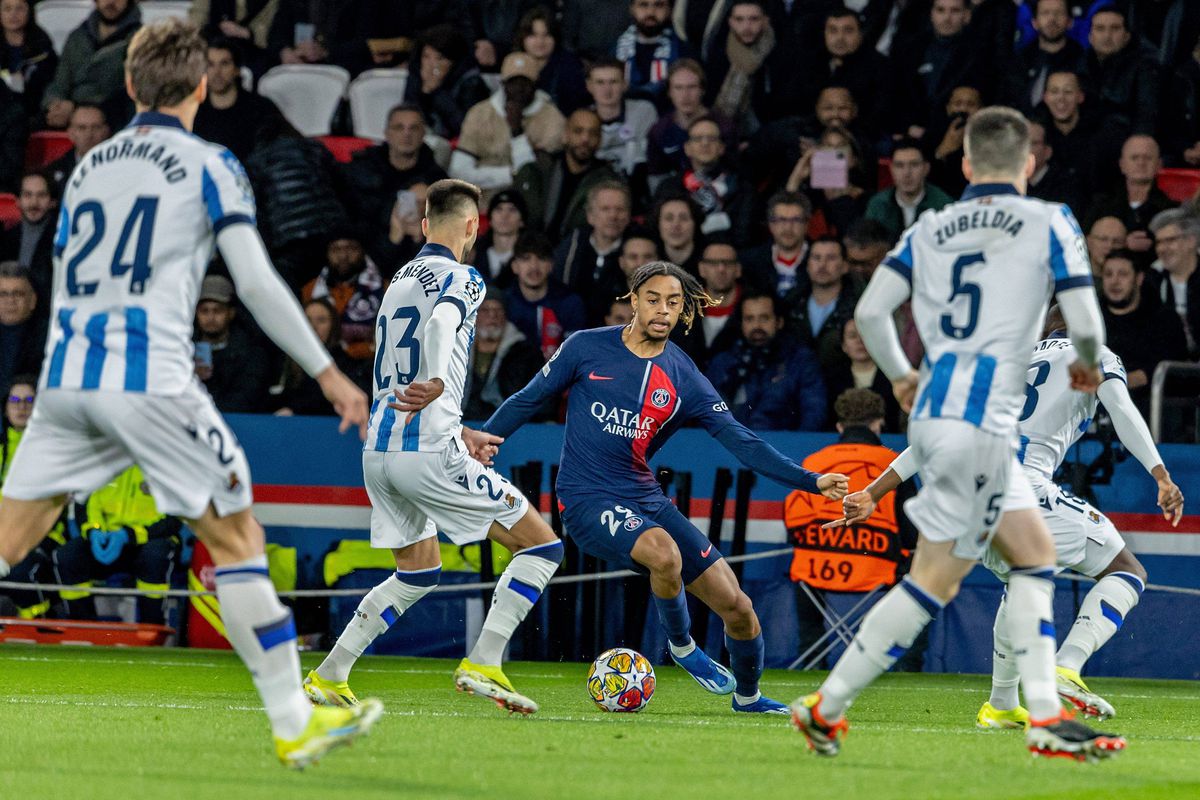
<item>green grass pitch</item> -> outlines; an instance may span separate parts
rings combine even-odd
[[[591,798],[645,800],[676,798],[885,800],[999,798],[1055,798],[1121,800],[1200,798],[1200,687],[1187,682],[1099,679],[1092,686],[1110,698],[1121,716],[1107,726],[1130,737],[1130,749],[1114,761],[1098,764],[1033,759],[1024,751],[1019,732],[977,732],[972,718],[986,696],[987,678],[979,676],[888,675],[864,695],[851,712],[852,729],[839,758],[828,760],[812,757],[784,717],[734,716],[727,699],[707,695],[676,667],[659,667],[657,695],[641,715],[607,714],[594,708],[585,689],[586,664],[516,663],[506,669],[518,688],[538,700],[543,711],[531,718],[508,717],[487,701],[458,694],[451,687],[452,662],[409,658],[363,658],[351,681],[358,694],[380,696],[388,710],[370,736],[302,773],[288,772],[274,760],[266,723],[247,675],[233,654],[204,651],[3,646],[0,650],[0,796],[17,800],[46,798],[148,800],[155,798],[238,800],[245,798],[396,800],[411,798]],[[818,684],[815,674],[768,672],[762,685],[767,694],[787,702]],[[305,654],[305,670],[319,662],[318,654]]]

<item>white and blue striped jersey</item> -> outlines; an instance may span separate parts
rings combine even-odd
[[[970,186],[961,200],[938,211],[925,211],[883,262],[911,283],[913,316],[926,352],[911,419],[956,419],[968,422],[986,432],[1013,437],[1022,406],[1029,353],[1037,340],[1052,293],[1093,284],[1083,233],[1067,207],[1021,196],[1011,184],[984,184]]]
[[[200,285],[211,257],[217,233],[229,224],[254,221],[254,197],[243,167],[229,151],[192,135],[175,117],[154,112],[139,113],[127,128],[92,149],[76,167],[66,184],[54,244],[55,263],[51,326],[41,384],[44,389],[126,391],[168,396],[180,395],[194,379],[193,323]]]
[[[1071,341],[1063,336],[1043,340],[1035,346],[1026,377],[1025,398],[1020,417],[1018,458],[1025,467],[1041,473],[1049,481],[1066,456],[1069,449],[1086,431],[1095,415],[1098,404],[1097,394],[1072,390],[1068,367],[1079,358]],[[1099,364],[1104,381],[1113,379],[1128,382],[1123,362],[1108,347],[1101,347]]]
[[[448,440],[460,434],[462,401],[477,313],[485,292],[482,276],[475,268],[459,264],[449,249],[438,244],[426,244],[414,259],[398,271],[382,299],[376,329],[376,349],[371,417],[364,449],[378,451],[441,452]],[[423,358],[426,326],[438,303],[451,303],[461,311],[463,320],[457,332],[447,376],[431,376]],[[396,411],[388,405],[396,388],[433,377],[443,377],[444,389],[440,396],[406,422],[407,413]]]

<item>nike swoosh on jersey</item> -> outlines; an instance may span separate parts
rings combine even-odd
[[[710,542],[709,546],[700,553],[701,558],[707,558],[713,547],[713,546]]]
[[[589,372],[588,378],[591,380],[613,380],[613,377],[603,376],[598,375],[593,372]]]

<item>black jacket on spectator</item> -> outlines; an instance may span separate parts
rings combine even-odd
[[[853,317],[855,306],[863,289],[848,275],[843,277],[841,291],[832,312],[814,336],[811,330],[807,305],[812,290],[806,283],[798,286],[784,298],[783,304],[789,311],[789,327],[793,336],[799,341],[815,351],[824,370],[831,370],[847,361],[841,346],[844,324]]]
[[[1150,381],[1159,362],[1170,360],[1186,360],[1188,356],[1186,339],[1181,321],[1171,308],[1164,308],[1152,286],[1151,276],[1147,276],[1142,289],[1140,305],[1135,311],[1124,315],[1113,314],[1101,299],[1101,305],[1106,332],[1107,346],[1123,360],[1127,372],[1142,370]],[[1141,411],[1148,416],[1150,388],[1148,384],[1140,388],[1130,390],[1131,395]]]
[[[273,412],[283,408],[290,409],[293,414],[299,416],[338,416],[324,395],[317,381],[297,368],[293,367],[295,374],[287,374],[286,370],[279,387],[272,387],[269,407]],[[359,387],[370,395],[372,387],[371,362],[351,358],[342,347],[337,346],[331,353],[334,364]],[[275,394],[277,388],[282,390]]]
[[[203,382],[218,409],[223,413],[253,413],[261,411],[268,396],[271,368],[267,353],[254,341],[254,337],[238,325],[234,325],[224,346],[214,346],[212,350],[212,374],[208,380]]]
[[[613,43],[629,25],[629,0],[561,0],[563,42],[557,42],[583,58],[593,58],[612,55]]]
[[[627,283],[618,263],[620,247],[601,259],[590,240],[591,227],[585,225],[574,230],[556,246],[554,254],[554,276],[572,292],[580,296],[584,303],[588,325],[594,327],[603,324],[603,318],[608,312],[614,298],[627,293]]]
[[[777,40],[775,45],[751,77],[748,108],[762,125],[792,113],[795,109],[810,107],[815,99],[814,82],[808,79],[797,80],[795,54],[781,49]],[[705,105],[713,107],[731,67],[726,47],[727,33],[714,43],[705,61],[706,87]],[[743,120],[726,120],[743,131],[748,127]]]
[[[699,207],[703,215],[702,225],[714,215],[724,213],[729,219],[729,228],[712,228],[707,234],[723,233],[733,239],[735,246],[742,247],[750,244],[755,216],[756,194],[751,184],[730,165],[722,165],[721,171],[713,182],[713,188],[706,187],[694,188],[693,175],[690,170],[669,177],[659,184],[655,197],[676,197],[683,195],[690,197]],[[719,196],[714,186],[720,181],[726,188],[725,194]]]
[[[956,36],[944,38],[935,36],[931,32],[917,40],[912,48],[907,48],[898,52],[893,48],[893,63],[898,82],[895,102],[892,106],[892,132],[901,132],[913,125],[926,126],[930,121],[930,110],[945,107],[954,88],[964,85],[975,85],[978,80],[979,68],[977,49],[967,30]]]
[[[515,175],[514,186],[526,201],[529,211],[527,222],[529,227],[542,230],[555,242],[559,242],[577,228],[586,225],[586,204],[588,190],[602,181],[623,181],[609,162],[596,159],[576,179],[574,191],[567,197],[563,197],[563,184],[567,171],[565,155],[538,152],[536,160],[521,167]],[[556,214],[560,220],[558,226],[552,226]]]
[[[258,223],[264,238],[270,246],[280,246],[296,240],[325,235],[344,220],[343,210],[332,190],[333,159],[328,150],[319,142],[301,137],[284,136],[257,147],[245,163],[253,184],[258,204]]]
[[[414,30],[422,30],[440,22],[456,25],[468,40],[486,39],[494,45],[497,57],[497,70],[506,55],[511,51],[517,27],[523,15],[533,8],[544,4],[537,0],[459,0],[455,3],[442,0],[417,0],[416,7],[429,6],[439,10],[443,17],[455,12],[457,4],[468,7],[462,18],[446,18],[429,21],[422,20],[420,26],[414,26]],[[562,49],[562,43],[556,41],[557,49]]]
[[[1169,83],[1169,88],[1165,96],[1169,99],[1162,108],[1162,135],[1160,140],[1163,145],[1163,157],[1168,165],[1174,167],[1192,167],[1183,160],[1183,152],[1200,142],[1200,63],[1193,58],[1176,70]]]
[[[205,140],[225,146],[241,161],[246,160],[262,137],[264,128],[274,125],[281,112],[271,100],[239,87],[236,102],[227,109],[216,109],[209,100],[199,106],[192,131]]]
[[[348,216],[371,255],[383,266],[386,247],[382,246],[387,240],[392,212],[399,192],[419,183],[430,184],[446,177],[446,173],[436,162],[430,147],[422,144],[415,167],[408,170],[397,170],[389,162],[387,144],[379,144],[356,152],[349,164],[340,166],[337,172],[340,194]]]
[[[728,404],[733,415],[740,422],[753,430],[823,430],[826,417],[826,400],[823,379],[817,359],[808,347],[799,345],[782,333],[764,346],[755,347],[740,338],[733,348],[715,356],[706,371],[706,375]]]
[[[1093,51],[1089,52],[1085,86],[1087,101],[1098,109],[1105,125],[1119,125],[1130,134],[1142,134],[1154,136],[1157,127],[1160,92],[1159,70],[1152,55],[1140,49],[1136,42],[1132,42],[1122,50],[1102,62]]]
[[[16,325],[0,325],[0,386],[9,386],[12,376],[25,373],[36,375],[40,373],[45,349],[48,330],[46,316],[35,311],[26,322]]]
[[[877,369],[873,383],[868,388],[883,397],[885,410],[884,425],[885,432],[898,433],[904,431],[901,426],[902,412],[893,392],[891,383],[882,369]],[[828,419],[836,422],[834,404],[838,396],[845,391],[856,388],[854,377],[850,367],[850,362],[846,360],[836,368],[827,371],[825,375],[828,403]]]
[[[706,343],[703,319],[695,320],[690,330],[685,332],[684,325],[677,324],[670,337],[693,361],[699,369],[703,372],[717,355],[731,349],[741,338],[741,317],[739,311],[735,310],[727,316],[725,324],[714,337],[711,344]]]
[[[775,266],[772,240],[739,253],[739,260],[743,268],[743,279],[746,285],[774,294],[787,294],[780,289],[780,276]],[[796,287],[804,292],[807,297],[809,282],[806,270],[808,251],[806,248],[796,267]]]
[[[367,39],[397,37],[412,34],[412,29],[406,26],[402,11],[406,4],[379,0],[280,0],[269,30],[267,48],[271,60],[277,64],[281,50],[294,46],[295,26],[298,22],[314,24],[316,34],[329,52],[328,63],[343,67],[353,75],[373,67],[386,67],[390,64],[376,64],[367,45]]]
[[[1142,295],[1152,294],[1160,301],[1162,308],[1158,317],[1165,318],[1167,314],[1180,320],[1185,334],[1190,344],[1190,358],[1195,359],[1200,358],[1200,267],[1188,278],[1186,296],[1186,316],[1181,319],[1175,312],[1175,298],[1167,273],[1149,270],[1142,289]]]
[[[515,279],[512,269],[511,258],[502,266],[497,274],[493,276],[487,252],[493,245],[493,234],[491,228],[478,238],[473,251],[474,256],[471,263],[479,272],[488,286],[506,290],[512,285]]]
[[[822,47],[804,81],[795,81],[808,91],[796,106],[782,108],[776,117],[794,112],[796,108],[812,109],[822,87],[833,85],[843,86],[850,90],[858,107],[858,121],[873,137],[879,134],[892,114],[890,106],[894,99],[895,90],[893,69],[887,60],[864,42],[858,51],[846,57],[840,65],[833,66],[829,55]]]
[[[0,81],[0,191],[14,193],[18,190],[23,169],[25,150],[28,132],[28,119],[18,95],[12,92],[4,83]]]
[[[435,92],[428,94],[422,93],[418,62],[409,65],[410,79],[406,82],[404,100],[419,106],[425,115],[427,127],[432,132],[447,139],[454,139],[459,135],[465,115],[472,106],[489,98],[491,94],[472,60],[465,59],[456,65]]]
[[[1030,182],[1027,192],[1028,196],[1047,201],[1066,204],[1077,218],[1082,216],[1086,209],[1086,201],[1078,180],[1059,164],[1058,152],[1055,152],[1047,164],[1047,170],[1037,183]]]
[[[564,116],[568,116],[577,109],[591,105],[593,101],[586,89],[586,81],[583,66],[578,57],[565,49],[563,43],[556,41],[556,46],[540,73],[535,86],[549,94],[556,106]]]
[[[21,263],[20,254],[24,231],[24,222],[19,222],[11,229],[0,233],[0,261],[16,261],[22,266],[28,269],[30,281],[37,295],[37,305],[33,314],[40,316],[49,316],[53,277],[53,243],[58,216],[55,208],[48,213],[40,232],[29,263]]]
[[[1087,70],[1087,55],[1083,48],[1068,36],[1064,48],[1056,53],[1047,53],[1039,48],[1036,39],[1018,53],[1015,59],[1005,66],[1006,82],[1002,94],[1007,104],[1027,114],[1042,103],[1042,91],[1033,97],[1033,89],[1040,83],[1043,88],[1049,74],[1058,71],[1070,71],[1082,76]]]
[[[32,23],[26,26],[24,44],[20,47],[10,47],[0,37],[0,68],[22,76],[24,85],[20,96],[24,104],[26,115],[32,120],[39,116],[43,94],[53,77],[59,60],[49,36],[42,28]]]
[[[1076,190],[1084,198],[1089,198],[1098,187],[1103,184],[1113,168],[1114,161],[1109,164],[1101,164],[1101,154],[1109,155],[1111,147],[1099,127],[1099,121],[1086,104],[1081,110],[1079,122],[1070,133],[1065,134],[1058,129],[1043,105],[1035,116],[1045,128],[1045,141],[1053,150],[1052,162],[1056,164]],[[1117,154],[1111,153],[1113,160]]]
[[[1169,71],[1187,59],[1200,32],[1200,6],[1191,0],[1120,0],[1119,4],[1127,10],[1127,29],[1138,33],[1143,44],[1156,54],[1159,64]]]
[[[814,114],[794,115],[778,119],[763,127],[750,141],[742,156],[742,171],[765,198],[772,192],[783,187],[793,167],[801,157],[800,144],[801,137],[816,140],[822,135],[822,128]],[[851,124],[849,131],[856,139],[859,151],[867,161],[873,160],[874,147],[869,135],[855,124]],[[870,192],[876,183],[872,177],[865,187]]]
[[[472,349],[464,388],[463,418],[467,420],[487,420],[503,401],[523,388],[543,365],[544,360],[540,351],[510,322],[506,327],[498,349],[494,355],[482,381],[475,372],[476,352]],[[558,406],[556,401],[551,408]]]
[[[1090,230],[1092,224],[1101,217],[1110,216],[1116,217],[1122,221],[1129,232],[1148,230],[1150,222],[1157,213],[1168,209],[1175,208],[1178,204],[1173,201],[1156,186],[1152,188],[1145,203],[1135,209],[1130,206],[1123,184],[1115,191],[1096,196],[1086,213],[1083,226],[1084,230]]]

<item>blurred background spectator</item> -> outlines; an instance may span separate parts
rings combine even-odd
[[[37,298],[28,271],[13,261],[0,262],[0,386],[8,385],[16,374],[39,372],[44,352],[47,335],[47,314],[35,314],[37,307]]]
[[[33,121],[39,117],[45,91],[55,74],[59,59],[48,34],[37,24],[30,0],[5,0],[0,5],[0,29],[3,33],[0,51],[0,79],[14,93],[20,96],[26,117]]]
[[[354,382],[369,392],[371,387],[371,361],[353,357],[345,345],[338,311],[328,295],[305,301],[303,308],[308,321],[332,357],[335,365]],[[305,373],[295,361],[286,357],[278,382],[270,388],[271,404],[275,414],[281,416],[335,416],[333,408],[325,398],[317,381]]]
[[[194,339],[196,374],[211,396],[218,409],[224,413],[248,413],[262,410],[271,374],[267,353],[245,329],[234,324],[237,313],[234,303],[234,287],[229,279],[214,274],[204,278],[196,311]]]
[[[132,103],[125,94],[124,71],[125,51],[132,36],[141,26],[141,11],[136,0],[95,0],[95,9],[78,28],[71,32],[65,43],[53,78],[45,90],[42,101],[47,127],[61,129],[66,127],[76,106],[85,103],[101,106],[110,120],[122,122],[132,115]]]

